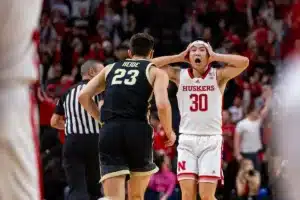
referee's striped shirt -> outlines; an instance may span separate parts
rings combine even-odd
[[[55,111],[56,114],[65,116],[65,135],[72,134],[99,134],[100,130],[100,124],[91,117],[84,109],[78,101],[78,97],[81,90],[85,87],[89,80],[83,80],[76,85],[72,87],[61,97],[57,103]],[[102,99],[101,95],[98,95],[93,98],[97,105],[100,101]]]

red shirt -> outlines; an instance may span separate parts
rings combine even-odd
[[[41,100],[43,101],[40,100],[39,105],[40,121],[40,125],[48,126],[50,125],[50,121],[53,113],[55,109],[55,105],[54,101],[50,101],[46,99]]]
[[[166,139],[165,133],[162,127],[160,126],[159,125],[157,129],[154,128],[153,130],[154,132],[154,136],[153,141],[154,139],[153,147],[155,151],[163,151],[168,155],[170,159],[174,158],[175,154],[175,150],[174,146],[170,147],[166,147],[165,143]]]
[[[235,125],[231,123],[226,123],[228,124],[223,124],[222,127],[223,135],[224,139],[223,150],[224,155],[223,159],[227,162],[230,162],[233,158],[233,149],[231,145],[233,145],[233,142],[235,130]]]
[[[84,56],[85,60],[92,59],[103,61],[105,59],[104,52],[102,49],[96,50],[90,49],[90,50],[86,56],[85,57]]]
[[[45,126],[49,126],[52,115],[54,112],[56,106],[55,101],[55,100],[47,96],[47,94],[43,93],[40,87],[40,86],[37,85],[35,91],[36,89],[37,100],[39,107],[39,111],[40,125]]]

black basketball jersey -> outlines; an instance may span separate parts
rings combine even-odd
[[[106,84],[104,100],[104,104],[101,109],[101,121],[105,122],[110,119],[120,118],[127,119],[147,120],[147,115],[149,106],[149,102],[153,93],[153,89],[149,82],[147,77],[149,73],[150,66],[152,65],[149,61],[145,60],[135,60],[127,59],[127,60],[114,63],[111,69],[108,73],[106,77]]]

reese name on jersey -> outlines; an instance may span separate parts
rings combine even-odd
[[[124,62],[122,65],[122,67],[124,67],[137,68],[139,66],[140,62]]]
[[[182,86],[182,91],[213,91],[215,90],[215,86],[213,85],[208,85],[206,86]]]

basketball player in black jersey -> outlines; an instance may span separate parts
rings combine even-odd
[[[126,177],[130,176],[128,183],[128,192],[130,200],[143,200],[146,189],[151,175],[159,170],[153,162],[152,151],[152,129],[148,123],[148,111],[149,101],[154,91],[159,117],[167,136],[166,145],[170,146],[174,144],[176,137],[172,129],[171,107],[169,102],[167,90],[169,79],[166,73],[156,67],[149,61],[153,56],[154,39],[149,35],[144,33],[139,33],[132,36],[130,43],[130,49],[128,53],[131,58],[124,61],[114,63],[108,66],[98,75],[90,81],[80,94],[79,100],[82,105],[96,120],[100,121],[100,113],[97,106],[91,98],[105,90],[104,104],[101,109],[101,121],[105,124],[101,130],[99,141],[101,180],[103,184],[105,197],[115,200],[125,200],[125,183]]]

